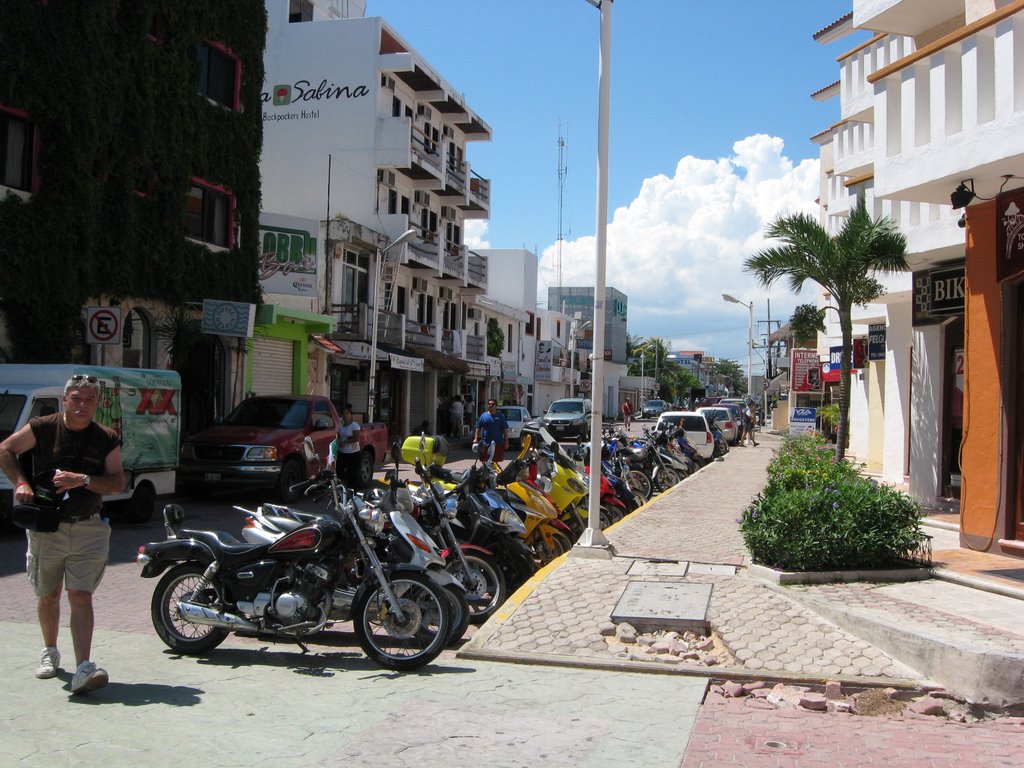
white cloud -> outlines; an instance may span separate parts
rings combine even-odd
[[[474,219],[464,221],[464,233],[463,242],[471,249],[486,249],[491,248],[490,242],[487,240],[487,236],[489,224],[486,220]]]
[[[785,281],[767,292],[743,268],[743,261],[764,245],[763,228],[779,214],[806,211],[816,215],[819,184],[819,161],[807,159],[796,166],[783,154],[783,140],[760,133],[735,142],[732,156],[715,160],[685,156],[678,162],[673,176],[659,175],[645,180],[632,203],[615,211],[607,231],[606,284],[628,295],[628,332],[635,336],[658,337],[671,341],[674,349],[701,349],[716,356],[746,360],[747,316],[742,307],[722,301],[724,291],[746,302],[754,301],[755,322],[766,319],[766,296],[772,300],[772,319],[787,321],[795,305],[815,301],[807,289],[801,297],[791,294]],[[596,239],[590,236],[562,242],[562,285],[594,285]],[[540,303],[546,303],[546,287],[554,285],[556,245],[544,249],[539,269]]]

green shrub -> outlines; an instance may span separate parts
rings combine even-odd
[[[769,479],[763,491],[743,513],[740,530],[755,563],[791,571],[824,571],[890,567],[922,539],[919,505],[908,496],[864,477],[849,462],[834,462],[834,455],[819,435],[787,438],[768,468]]]

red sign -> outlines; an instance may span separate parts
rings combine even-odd
[[[86,344],[110,344],[121,343],[120,307],[87,307]]]
[[[821,387],[821,366],[816,349],[792,349],[792,356],[790,391],[799,392],[819,391]]]

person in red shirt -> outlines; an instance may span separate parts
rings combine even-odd
[[[628,400],[625,399],[621,407],[625,428],[628,430],[631,424],[631,419],[633,411],[631,405]]]

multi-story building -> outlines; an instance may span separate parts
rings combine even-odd
[[[858,195],[865,195],[873,214],[891,216],[907,236],[912,274],[888,279],[886,295],[855,317],[855,328],[875,350],[853,380],[850,450],[888,481],[906,484],[924,505],[960,509],[962,543],[973,548],[1024,555],[1024,414],[1024,379],[1018,374],[1024,353],[1024,324],[1020,323],[1024,261],[1017,233],[1024,200],[1024,8],[1022,0],[854,0],[851,13],[815,35],[825,43],[865,29],[871,36],[839,57],[840,80],[818,92],[817,97],[840,96],[840,121],[815,137],[821,148],[823,176],[821,203],[823,223],[835,232]],[[823,354],[834,341],[821,343]]]
[[[628,301],[626,295],[611,286],[605,288],[604,339],[604,381],[600,383],[604,388],[605,416],[611,418],[616,415],[621,401],[619,395],[619,379],[627,374],[627,327]],[[570,316],[578,322],[572,330],[574,358],[572,367],[583,375],[578,387],[585,393],[599,384],[590,380],[591,362],[593,351],[594,287],[548,287],[548,308]]]
[[[309,366],[311,382],[325,382],[334,400],[352,403],[355,411],[388,421],[397,435],[422,422],[435,423],[435,401],[469,390],[477,395],[501,376],[487,359],[487,311],[476,302],[488,287],[486,259],[468,250],[464,241],[465,220],[490,216],[490,182],[475,172],[466,158],[470,143],[491,139],[491,129],[466,103],[460,92],[440,76],[384,19],[364,16],[365,2],[290,2],[266,0],[268,24],[263,101],[264,146],[262,164],[264,226],[273,227],[283,216],[314,223],[301,231],[317,238],[313,254],[305,260],[306,286],[278,280],[267,296],[302,335],[291,344],[293,370]],[[378,328],[378,375],[371,409],[369,359],[375,321]],[[324,316],[337,328],[326,336],[319,330]],[[411,230],[410,238],[388,252],[387,248]]]
[[[240,309],[242,338],[259,297],[256,270],[258,256],[260,113],[266,23],[263,3],[255,1],[223,5],[195,0],[140,0],[130,3],[5,3],[0,42],[0,193],[1,357],[16,362],[87,362],[117,366],[176,367],[183,376],[183,429],[195,430],[223,414],[248,386],[245,367],[237,364],[246,347],[225,332],[228,314]],[[197,309],[205,299],[223,300],[220,325],[200,327]]]

